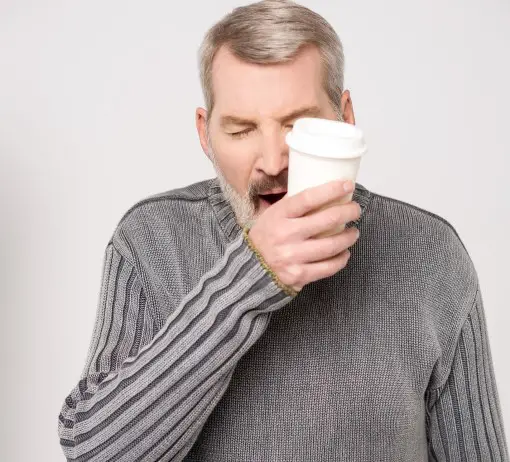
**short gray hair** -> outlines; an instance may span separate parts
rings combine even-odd
[[[309,9],[289,0],[263,0],[249,5],[236,8],[208,30],[199,49],[199,57],[200,79],[207,111],[210,114],[214,106],[214,97],[212,89],[212,65],[214,57],[221,46],[226,45],[234,55],[246,62],[261,64],[271,64],[291,61],[305,45],[316,45],[323,61],[323,85],[337,116],[341,120],[341,98],[344,82],[344,57],[342,44],[335,30],[323,17]]]

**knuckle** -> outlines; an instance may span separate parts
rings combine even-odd
[[[343,232],[333,236],[333,238],[330,244],[329,243],[327,247],[328,254],[332,257],[334,257],[338,255],[346,246],[345,237]]]
[[[343,223],[348,223],[348,222],[357,220],[359,217],[359,206],[360,205],[355,202],[351,202],[347,204],[346,204],[344,209],[343,210],[343,216],[342,214]]]
[[[354,225],[349,228],[349,233],[351,234],[350,239],[355,241],[357,240],[360,233],[359,234],[359,229]]]
[[[284,284],[289,285],[294,285],[298,284],[302,282],[303,272],[303,268],[298,265],[294,265],[287,267],[285,274],[280,278]]]
[[[358,203],[356,202],[352,202],[351,205],[351,210],[354,217],[358,217],[360,212],[360,207]]]
[[[302,266],[298,265],[293,265],[291,268],[291,273],[293,277],[293,283],[298,283],[302,281],[304,274],[304,269]]]
[[[337,224],[339,223],[344,224],[348,222],[349,209],[344,207],[345,206],[340,205],[336,210],[335,217],[335,223]]]
[[[294,257],[295,253],[289,246],[284,246],[280,251],[279,256],[279,260],[283,263],[292,261]]]
[[[302,192],[302,203],[305,208],[310,208],[312,204],[312,195],[310,190],[308,189]]]
[[[345,250],[342,254],[342,256],[340,259],[340,268],[345,268],[349,260],[350,256],[350,252],[349,250]]]
[[[333,261],[329,261],[326,267],[326,271],[328,275],[332,275],[338,272],[342,267],[342,266],[338,264],[338,262]]]
[[[341,253],[347,249],[350,243],[350,239],[347,232],[344,231],[338,234],[338,240],[336,244],[337,245],[332,246],[333,255],[339,257]]]
[[[335,181],[332,183],[331,190],[332,194],[336,197],[342,196],[345,194],[344,185],[343,181]]]
[[[327,215],[326,213],[326,220],[328,225],[333,226],[334,226],[340,222],[341,220],[342,212],[337,209],[333,207],[329,207]]]
[[[302,266],[298,265],[293,265],[292,268],[292,274],[294,275],[295,281],[296,282],[297,282],[301,281],[304,275],[304,269]]]

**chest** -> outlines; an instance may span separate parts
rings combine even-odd
[[[281,311],[274,313],[267,331],[237,365],[229,388],[208,421],[187,460],[273,460],[277,461],[324,460],[389,460],[426,460],[425,420],[423,394],[436,357],[419,307],[410,303],[393,306],[391,301],[385,304],[377,297],[327,288],[332,280],[311,286]],[[224,454],[234,454],[234,459],[225,458]]]

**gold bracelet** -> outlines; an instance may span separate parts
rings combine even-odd
[[[286,285],[282,283],[278,277],[273,271],[267,264],[264,259],[260,253],[255,247],[248,234],[251,229],[246,225],[243,229],[243,235],[246,242],[249,248],[254,252],[261,264],[264,269],[269,273],[276,285],[288,295],[294,297],[298,295],[298,292]]]

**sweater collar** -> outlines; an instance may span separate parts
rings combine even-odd
[[[242,229],[237,222],[234,211],[222,192],[218,178],[209,179],[208,198],[218,221],[229,242],[233,241],[242,234]],[[357,227],[364,216],[372,194],[362,185],[357,182],[353,196],[353,201],[358,202],[361,208],[361,218],[352,224]]]

